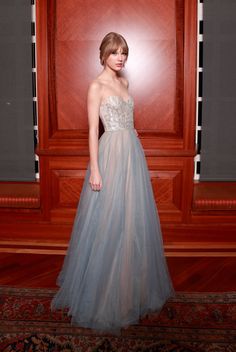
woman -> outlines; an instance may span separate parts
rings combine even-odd
[[[138,322],[140,317],[152,311],[159,312],[169,297],[173,296],[174,292],[164,254],[160,225],[144,153],[133,124],[133,112],[134,102],[128,91],[128,81],[119,75],[128,57],[128,46],[122,35],[112,32],[105,36],[100,46],[100,60],[104,68],[100,75],[90,84],[87,103],[89,126],[89,146],[90,158],[81,194],[68,251],[57,282],[60,288],[52,302],[52,309],[69,307],[68,314],[72,316],[72,323],[104,331],[116,331],[123,327]],[[105,131],[98,142],[98,131],[99,115],[103,123]]]

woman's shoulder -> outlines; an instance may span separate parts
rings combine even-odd
[[[88,91],[88,97],[94,97],[101,98],[102,85],[100,81],[97,78],[95,79],[89,84]]]
[[[93,90],[91,91],[98,91],[102,88],[102,84],[100,80],[99,82],[99,79],[95,78],[97,79],[94,79],[94,80],[90,82],[88,89],[89,91]]]

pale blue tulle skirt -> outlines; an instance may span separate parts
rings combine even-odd
[[[60,274],[57,281],[60,288],[53,300],[51,305],[51,309],[68,308],[72,324],[104,331],[117,331],[122,327],[138,322],[140,317],[151,311],[159,312],[166,301],[175,294],[163,250],[163,244],[159,221],[143,148],[133,128],[109,132],[104,132],[99,141],[99,166],[103,183],[101,191],[97,192],[92,190],[89,184],[90,167],[88,166],[81,194],[68,251]]]

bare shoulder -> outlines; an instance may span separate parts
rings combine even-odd
[[[127,79],[124,77],[120,77],[120,80],[123,85],[127,88],[129,87],[129,83]]]
[[[100,81],[96,79],[92,81],[89,85],[88,91],[88,95],[92,95],[92,96],[96,95],[95,96],[99,94],[101,90],[102,86],[103,85],[99,82]]]

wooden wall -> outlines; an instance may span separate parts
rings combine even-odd
[[[236,242],[234,237],[236,233],[235,214],[231,209],[209,209],[199,206],[199,189],[193,180],[195,148],[196,64],[196,52],[197,2],[189,0],[128,0],[111,1],[75,0],[37,0],[37,60],[39,135],[38,153],[40,162],[40,181],[37,185],[41,204],[35,209],[2,207],[0,214],[2,220],[1,239],[1,251],[10,251],[48,253],[64,253],[69,237],[88,161],[88,127],[86,109],[86,95],[89,82],[101,71],[98,48],[102,37],[111,30],[123,34],[129,43],[130,55],[124,73],[130,81],[130,93],[135,99],[135,124],[146,155],[153,187],[162,225],[166,254],[170,256],[205,255],[235,255]],[[27,185],[21,186],[23,194]]]

